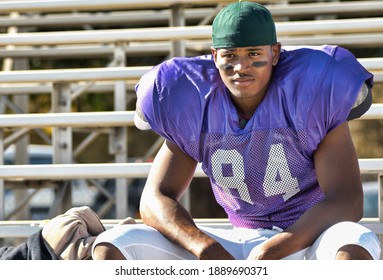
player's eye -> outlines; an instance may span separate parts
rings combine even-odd
[[[223,53],[221,56],[224,58],[231,59],[229,58],[233,58],[236,56],[232,53]]]
[[[252,52],[249,52],[249,56],[259,56],[260,55],[259,52],[254,52],[256,51]]]

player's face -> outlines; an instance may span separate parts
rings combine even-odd
[[[212,54],[213,54],[216,66],[219,70],[221,77],[223,81],[230,91],[234,99],[257,99],[260,101],[263,97],[269,84],[271,78],[273,66],[275,66],[278,62],[280,51],[280,43],[270,46],[271,45],[249,47],[218,49],[212,49]]]

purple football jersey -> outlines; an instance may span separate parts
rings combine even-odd
[[[178,145],[183,151],[202,164],[203,169],[210,179],[213,191],[217,201],[225,210],[231,223],[236,227],[259,228],[270,228],[277,226],[284,229],[292,224],[308,209],[324,198],[317,181],[313,159],[314,151],[327,133],[345,121],[362,86],[366,81],[372,87],[372,74],[365,70],[350,52],[340,47],[326,45],[319,47],[284,48],[278,64],[274,69],[272,80],[264,99],[244,128],[240,128],[238,116],[229,94],[219,75],[211,56],[204,56],[189,58],[174,58],[159,65],[143,76],[136,88],[137,92],[137,112],[150,126],[155,132]]]

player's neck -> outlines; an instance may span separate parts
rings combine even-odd
[[[237,109],[238,118],[239,122],[239,125],[241,129],[244,129],[247,123],[251,118],[254,112],[254,110],[246,112],[241,111]]]
[[[250,96],[246,98],[233,95],[231,95],[232,100],[235,107],[237,111],[239,118],[246,119],[250,119],[253,115],[258,107],[262,102],[266,93],[266,89],[265,91],[260,92],[255,95]]]
[[[236,106],[237,113],[239,118],[241,119],[245,119],[249,120],[252,116],[256,110],[257,106],[248,106],[248,104],[242,104],[242,107],[241,105],[237,103]]]

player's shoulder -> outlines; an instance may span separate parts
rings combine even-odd
[[[204,75],[202,74],[210,71],[214,72],[216,71],[214,61],[211,55],[201,55],[203,56],[187,57],[177,57],[171,58],[159,64],[155,69],[157,75],[164,75],[172,80],[177,81],[177,78],[181,76],[186,75],[200,76],[199,74]]]
[[[205,56],[189,57],[176,57],[168,60],[162,64],[158,72],[159,83],[160,82],[159,86],[166,87],[168,88],[174,86],[182,86],[186,83],[190,83],[196,86],[202,86],[206,84],[216,83],[218,76],[218,72],[215,66],[214,61],[210,55]]]
[[[358,61],[352,52],[342,47],[333,45],[324,45],[320,46],[299,46],[285,47],[284,57],[285,61],[285,66],[281,68],[294,74],[295,80],[305,87],[304,95],[298,97],[308,100],[308,103],[313,105],[309,111],[311,116],[317,107],[320,116],[326,107],[334,114],[343,113],[343,116],[347,116],[347,120],[358,118],[366,112],[371,105],[372,99],[371,88],[373,84],[373,75],[366,70]],[[303,103],[301,99],[297,98],[299,105]],[[315,102],[308,98],[310,97],[315,98]],[[306,75],[299,75],[298,72]],[[319,101],[322,100],[323,104]]]
[[[143,119],[159,122],[159,116],[163,114],[173,119],[184,119],[185,116],[196,121],[198,115],[200,116],[206,102],[206,96],[213,92],[215,88],[222,84],[219,73],[211,56],[199,56],[195,57],[176,57],[165,61],[143,75],[136,87],[137,101],[136,112]]]
[[[335,58],[339,56],[340,55],[350,55],[352,56],[351,52],[344,48],[337,45],[304,45],[292,46],[286,45],[288,46],[283,46],[282,50],[282,54],[284,51],[288,55],[299,56],[297,55],[302,56],[306,58],[316,57],[321,58],[319,57]]]
[[[320,69],[328,66],[329,65],[342,68],[345,68],[346,65],[352,63],[357,63],[356,57],[348,50],[342,47],[335,45],[321,45],[319,46],[284,46],[281,53],[281,61],[287,63],[295,65],[295,67],[304,67],[308,65],[315,65],[314,69]]]

